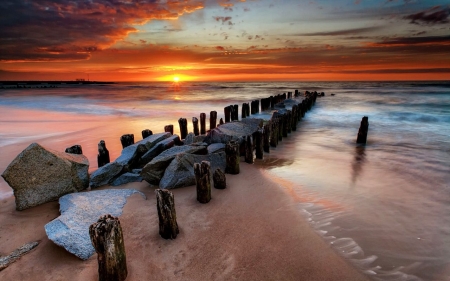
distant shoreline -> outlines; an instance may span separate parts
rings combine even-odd
[[[90,85],[95,84],[114,84],[117,82],[113,82],[93,81],[77,81],[71,80],[69,81],[0,81],[0,85],[61,85],[68,84],[72,85],[77,84],[86,84]]]

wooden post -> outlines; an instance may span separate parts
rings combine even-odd
[[[181,139],[185,139],[188,133],[187,123],[187,119],[185,118],[179,118],[178,122],[180,127],[180,137]]]
[[[228,123],[231,121],[231,106],[227,106],[223,108],[225,109],[224,110],[225,122]]]
[[[365,115],[362,119],[358,133],[356,143],[361,144],[366,144],[367,140],[368,128],[369,126],[368,117],[366,116]]]
[[[263,148],[264,152],[269,153],[270,151],[270,144],[271,126],[271,120],[270,122],[263,126]]]
[[[91,241],[98,255],[98,265],[99,281],[122,281],[126,279],[127,275],[126,255],[122,230],[119,219],[108,214],[108,215],[101,216],[97,222],[92,224],[89,228],[89,233]]]
[[[263,129],[260,128],[253,134],[255,147],[255,154],[257,159],[263,159],[263,154],[264,150],[263,145]]]
[[[296,131],[297,130],[298,116],[298,105],[293,105],[292,110],[292,117],[291,121],[292,121],[291,125],[292,131]]]
[[[292,112],[291,110],[287,110],[286,117],[286,131],[287,131],[286,136],[287,138],[287,133],[291,133],[292,129]]]
[[[253,164],[254,163],[253,144],[253,139],[251,135],[247,135],[249,136],[246,136],[246,140],[245,161],[246,163]]]
[[[225,189],[226,187],[226,177],[224,172],[219,168],[217,169],[216,169],[213,175],[214,188],[219,189]]]
[[[246,113],[246,109],[245,107],[246,103],[243,103],[241,110],[241,119],[243,119],[247,117]]]
[[[232,121],[237,121],[239,120],[238,116],[239,108],[238,110],[238,106],[236,103],[234,106],[233,104],[232,117]]]
[[[231,141],[226,144],[225,150],[226,156],[226,166],[225,173],[232,174],[239,174],[240,172],[240,166],[239,168],[240,162],[240,154],[239,143],[234,141]]]
[[[144,139],[148,137],[149,136],[153,135],[153,132],[152,131],[148,129],[144,129],[142,132],[142,138]]]
[[[197,201],[204,204],[209,202],[211,199],[211,191],[210,168],[210,162],[206,161],[202,161],[200,165],[200,163],[194,163],[194,172],[196,180],[197,197]]]
[[[220,118],[219,123],[219,125],[223,125],[224,123],[223,118]]]
[[[278,141],[279,124],[279,120],[276,116],[272,116],[271,121],[271,127],[270,142],[270,146],[275,147],[277,147]]]
[[[173,136],[173,125],[167,125],[164,127],[164,131],[167,132],[171,133]]]
[[[122,135],[120,139],[121,143],[123,148],[130,146],[130,145],[134,144],[134,134],[124,134],[126,135]]]
[[[65,149],[66,154],[67,153],[74,154],[82,154],[82,149],[81,145],[74,145],[70,147]]]
[[[197,136],[198,136],[200,132],[199,133],[199,129],[198,118],[194,117],[193,116],[192,120],[194,131],[194,135]]]
[[[200,134],[202,135],[206,134],[206,115],[205,113],[201,113],[200,116]]]
[[[109,152],[106,147],[105,141],[103,140],[101,140],[98,145],[98,157],[97,155],[98,168],[99,168],[110,162]]]
[[[217,112],[215,111],[211,111],[210,114],[210,130],[214,129],[215,127],[216,129],[217,116]]]
[[[159,222],[159,233],[162,238],[167,239],[175,239],[179,231],[177,222],[175,206],[173,193],[168,190],[156,189],[155,192],[156,192],[157,206]]]

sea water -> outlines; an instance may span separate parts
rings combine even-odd
[[[59,150],[80,143],[91,164],[91,171],[96,169],[96,153],[98,140],[104,139],[113,159],[120,154],[120,135],[133,132],[138,141],[142,129],[150,129],[155,133],[162,132],[165,125],[174,124],[175,133],[179,133],[177,120],[182,117],[187,119],[192,132],[191,118],[203,112],[218,111],[218,119],[223,118],[223,107],[249,101],[296,90],[322,91],[326,93],[298,124],[298,129],[254,165],[262,169],[294,198],[299,210],[316,230],[336,251],[373,280],[450,280],[450,83],[436,82],[326,82],[215,83],[186,82],[177,84],[167,83],[121,83],[109,85],[60,85],[56,88],[36,89],[0,89],[0,171],[2,172],[20,151],[34,141]],[[369,116],[369,131],[367,144],[363,146],[354,144],[362,116]],[[0,178],[0,198],[12,196],[11,188]]]

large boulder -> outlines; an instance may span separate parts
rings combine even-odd
[[[225,146],[227,146],[223,143],[212,143],[214,144],[210,144],[207,148],[208,152],[208,154],[215,153],[223,151],[225,151]]]
[[[251,135],[257,131],[262,125],[263,120],[254,118],[245,118],[238,122],[232,122],[223,124],[218,127],[214,129],[209,131],[204,141],[209,144],[214,143],[223,143],[225,144],[230,141],[237,141],[240,145],[243,141],[243,136]]]
[[[141,157],[140,162],[141,166],[143,166],[150,162],[154,158],[164,151],[172,147],[177,144],[182,144],[180,139],[178,135],[172,135],[172,136],[157,143],[151,148]]]
[[[111,182],[111,186],[118,186],[132,182],[140,182],[143,180],[141,176],[139,174],[127,172],[121,175],[115,179]]]
[[[207,154],[206,144],[204,145],[192,145],[176,146],[166,150],[156,157],[142,169],[141,174],[142,178],[149,183],[154,185],[158,185],[160,181],[164,174],[165,170],[169,165],[175,157],[176,155],[185,153],[198,154]]]
[[[195,176],[193,167],[195,163],[200,163],[203,161],[209,161],[211,166],[210,170],[211,174],[211,178],[217,168],[219,168],[224,172],[226,165],[226,157],[225,152],[215,153],[206,155],[184,154],[178,154],[175,158],[170,164],[165,171],[164,175],[159,184],[160,189],[170,189],[194,185],[195,183]]]
[[[202,135],[195,136],[195,134],[193,133],[189,133],[184,140],[184,144],[187,145],[195,143],[203,142],[206,136]]]
[[[138,167],[141,158],[147,151],[151,149],[157,144],[166,139],[171,137],[171,133],[165,132],[166,133],[155,134],[148,137],[132,145],[126,147],[122,150],[121,155],[114,161],[122,165],[125,171],[130,171],[134,168]]]
[[[89,166],[89,161],[84,155],[72,154],[56,151],[43,147],[36,143],[32,143],[13,160],[2,175],[5,180],[12,188],[14,192],[17,210],[22,210],[48,202],[55,200],[66,194],[80,191],[89,187],[89,176],[88,172]]]
[[[144,194],[136,190],[130,189],[122,189],[118,190],[111,189],[107,190],[93,191],[66,195],[60,198],[59,202],[61,215],[45,225],[45,230],[48,238],[56,244],[64,248],[81,259],[85,260],[94,254],[95,250],[92,245],[89,234],[89,226],[98,220],[100,216],[107,214],[117,217],[121,215],[123,206],[126,204],[126,198],[135,193],[141,194],[145,198]]]
[[[99,168],[94,172],[91,174],[90,181],[90,187],[93,188],[99,187],[110,183],[117,177],[120,175],[123,169],[123,165],[116,162],[111,162]]]

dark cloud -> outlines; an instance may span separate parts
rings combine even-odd
[[[153,0],[141,1],[95,0],[87,1],[53,0],[30,1],[24,0],[1,0],[0,5],[0,61],[38,61],[57,60],[64,61],[88,59],[91,53],[108,47],[118,40],[125,38],[129,33],[137,31],[132,25],[141,24],[153,19],[173,19],[183,14],[202,8],[201,2],[196,0],[188,0],[184,1],[170,0],[162,2]]]
[[[404,19],[410,20],[410,23],[415,24],[421,24],[419,23],[428,24],[441,24],[448,23],[449,21],[450,12],[450,8],[446,7],[442,8],[438,6],[425,11],[424,11],[414,14],[409,15],[404,17]]]
[[[225,16],[215,16],[217,17],[212,17],[218,22],[222,22],[222,24],[234,25],[233,24],[231,20],[233,18],[229,16],[223,17]]]
[[[294,36],[334,36],[351,35],[365,33],[379,30],[383,27],[365,27],[363,28],[358,28],[341,30],[324,32],[308,33],[298,34],[294,34]]]
[[[445,45],[449,47],[450,47],[450,36],[424,36],[420,37],[402,37],[387,39],[380,42],[375,43],[371,43],[371,45],[376,46],[383,46],[406,45]]]

